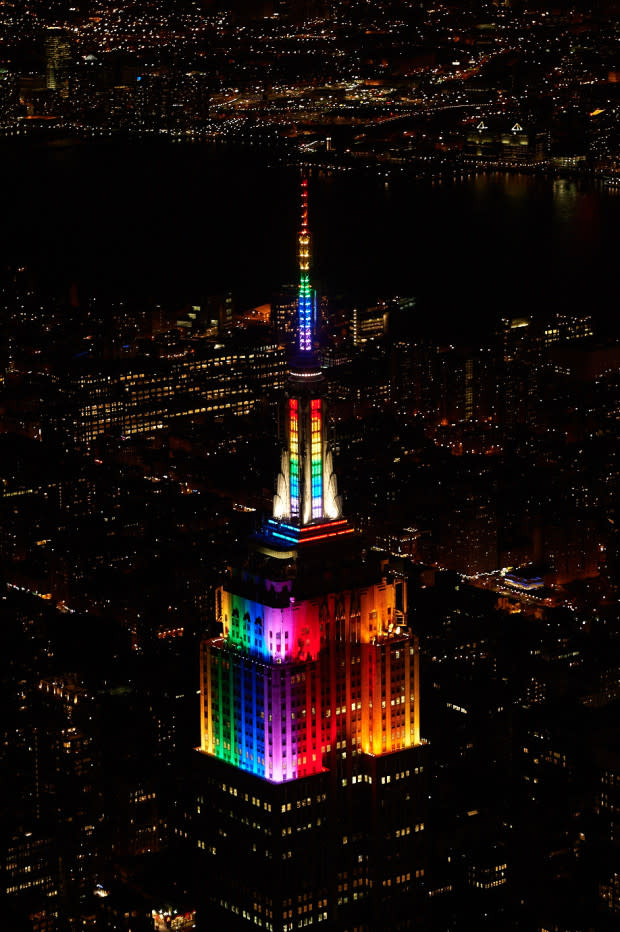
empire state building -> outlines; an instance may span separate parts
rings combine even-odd
[[[272,514],[249,544],[245,564],[231,569],[217,596],[217,608],[222,634],[201,644],[201,729],[194,841],[203,854],[207,916],[216,917],[220,928],[262,927],[270,932],[284,932],[316,926],[332,930],[421,929],[425,865],[425,744],[420,737],[418,641],[408,627],[406,583],[392,574],[387,561],[369,558],[343,514],[326,428],[329,415],[325,380],[316,355],[316,300],[310,281],[310,237],[308,223],[308,183],[302,180],[297,348],[290,365],[285,404],[286,433]]]

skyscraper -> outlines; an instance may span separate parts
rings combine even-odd
[[[424,745],[420,737],[418,643],[407,626],[406,584],[389,572],[388,562],[369,559],[343,514],[326,431],[326,388],[315,348],[315,309],[311,287],[307,179],[302,180],[297,347],[290,364],[285,403],[286,433],[272,515],[250,542],[244,566],[231,568],[217,598],[222,635],[204,642],[201,651],[201,766],[194,832],[196,846],[210,856],[208,900],[225,915],[228,928],[253,924],[271,931],[286,932],[320,923],[331,929],[422,928],[415,898],[423,889],[425,801]]]
[[[58,90],[63,97],[68,95],[69,68],[71,57],[71,45],[69,32],[59,27],[51,26],[47,28],[45,39],[46,86],[48,90]]]

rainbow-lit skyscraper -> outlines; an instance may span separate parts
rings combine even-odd
[[[230,928],[254,925],[275,932],[284,932],[317,924],[327,929],[421,928],[419,912],[412,912],[424,884],[424,745],[420,738],[418,646],[407,625],[406,583],[390,573],[387,563],[365,557],[361,542],[343,516],[327,433],[327,390],[315,348],[316,312],[310,280],[310,238],[308,226],[308,183],[304,178],[301,190],[299,317],[297,351],[290,365],[285,411],[286,435],[271,516],[251,543],[245,565],[232,569],[217,596],[222,636],[203,642],[201,654],[201,757],[204,773],[197,805],[196,845],[209,854],[210,902]]]

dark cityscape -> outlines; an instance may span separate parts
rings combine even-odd
[[[0,891],[6,932],[218,932],[224,930],[371,932],[615,932],[620,924],[620,339],[616,298],[620,234],[620,2],[336,0],[5,0],[0,6],[0,588],[4,663],[0,671]]]

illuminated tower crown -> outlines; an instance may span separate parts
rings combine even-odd
[[[273,509],[273,518],[267,522],[266,533],[289,543],[298,543],[353,531],[342,517],[342,508],[326,432],[327,413],[326,384],[315,350],[316,298],[310,283],[310,236],[308,226],[308,182],[304,177],[301,184],[301,225],[298,239],[300,276],[298,303],[298,321],[297,352],[291,363],[288,382],[286,420],[286,445],[282,455]]]

